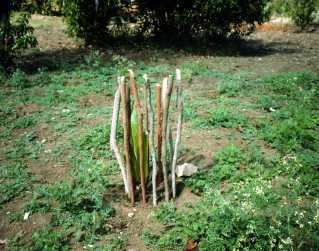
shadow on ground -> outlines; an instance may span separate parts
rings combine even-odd
[[[120,43],[112,43],[102,47],[72,48],[65,48],[41,51],[35,50],[31,50],[27,53],[16,60],[17,66],[24,71],[30,74],[37,72],[39,68],[44,68],[48,71],[70,71],[84,63],[85,63],[85,58],[93,50],[98,50],[102,52],[102,58],[105,63],[109,62],[113,55],[122,55],[133,61],[141,60],[147,63],[155,57],[159,57],[165,60],[174,61],[173,54],[175,58],[180,58],[184,56],[211,56],[254,57],[261,57],[274,54],[290,54],[300,52],[302,49],[292,42],[269,42],[259,39],[251,39],[247,40],[232,40],[204,43],[197,41],[190,43],[182,43],[170,44],[166,42],[150,41],[140,40]]]

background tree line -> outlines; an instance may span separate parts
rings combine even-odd
[[[312,22],[319,5],[319,0],[164,0],[160,1],[148,0],[10,0],[2,0],[0,8],[0,55],[2,65],[8,65],[13,55],[21,49],[36,45],[36,40],[32,35],[33,28],[27,23],[31,13],[38,13],[48,15],[63,15],[71,35],[84,39],[87,44],[105,43],[105,39],[112,39],[120,36],[129,37],[137,36],[170,39],[202,39],[240,37],[247,35],[253,31],[256,23],[262,23],[273,13],[290,16],[297,25],[304,28]],[[11,13],[17,11],[21,14],[13,20]]]

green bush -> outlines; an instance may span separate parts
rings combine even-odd
[[[16,11],[24,11],[32,13],[39,13],[45,15],[60,15],[62,14],[63,0],[36,0],[38,1],[30,0],[13,0],[12,3],[12,9]]]
[[[120,1],[111,0],[107,1],[96,1],[99,3],[97,6],[94,0],[87,1],[85,0],[65,0],[65,4],[64,11],[65,18],[68,25],[68,29],[71,34],[83,39],[88,43],[94,43],[98,42],[102,38],[109,33],[108,26],[113,18],[118,16]]]
[[[19,69],[16,69],[12,74],[8,82],[9,82],[10,85],[19,88],[24,88],[30,86],[30,81],[27,76],[26,73]]]
[[[253,30],[255,22],[262,23],[267,16],[266,9],[267,0],[248,1],[224,0],[213,0],[205,1],[201,0],[187,1],[182,1],[178,0],[172,1],[163,1],[139,0],[138,2],[141,12],[141,18],[143,25],[144,31],[151,31],[155,34],[173,34],[196,38],[199,36],[220,36],[245,35],[249,33]]]
[[[315,0],[293,0],[292,3],[292,7],[289,12],[290,15],[292,19],[296,25],[302,28],[304,28],[313,22],[314,18],[314,14],[316,10],[316,4]]]
[[[0,54],[1,60],[0,64],[4,65],[6,67],[10,65],[13,57],[23,49],[25,49],[29,47],[33,47],[37,45],[37,41],[33,34],[33,28],[29,24],[29,20],[31,16],[29,13],[20,13],[15,19],[17,20],[12,21],[10,17],[11,9],[10,3],[4,7],[2,6],[3,9],[0,10],[1,15],[0,26]]]
[[[318,9],[319,5],[319,1],[315,0],[289,0],[291,1],[283,0],[273,0],[271,4],[271,9],[274,14],[284,15],[290,17],[293,21],[295,24],[301,28],[305,28],[306,27],[314,21],[316,9]]]
[[[153,1],[149,0],[127,1],[114,1],[116,0],[103,1],[65,0],[64,12],[70,33],[78,37],[82,38],[88,43],[101,41],[101,37],[106,36],[110,36],[123,33],[130,36],[132,29],[127,24],[136,22],[138,24],[133,32],[148,36],[156,35],[158,36],[163,35],[173,37],[201,38],[215,36],[221,36],[223,37],[245,35],[251,32],[254,28],[256,22],[261,23],[267,18],[268,14],[265,7],[269,0],[252,0],[248,1],[230,0],[224,1],[218,0],[202,1],[204,0],[184,1],[179,0],[171,1]],[[130,11],[134,9],[138,11]]]

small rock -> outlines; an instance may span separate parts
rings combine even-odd
[[[5,238],[4,240],[0,239],[0,245],[4,245],[7,244],[7,240]]]
[[[128,212],[128,217],[131,218],[135,215],[133,214],[135,213],[131,212],[129,214]]]
[[[29,216],[30,216],[30,212],[26,212],[24,215],[23,219],[24,221],[28,220]]]
[[[178,165],[176,168],[176,173],[177,177],[181,177],[184,176],[188,177],[192,175],[197,172],[199,168],[196,166],[190,163],[185,163],[182,165]]]

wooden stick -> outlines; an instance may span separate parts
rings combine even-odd
[[[157,133],[156,131],[157,137],[157,152],[158,150],[157,157],[157,164],[158,168],[157,179],[157,184],[159,184],[163,179],[162,165],[161,160],[162,140],[162,98],[161,100],[162,94],[161,85],[158,83],[157,82],[156,89],[156,98],[157,118]]]
[[[149,111],[148,102],[148,92],[147,88],[149,88],[149,81],[147,77],[147,74],[144,74],[143,77],[145,81],[144,89],[144,103],[145,121],[145,128],[147,136],[149,137],[150,129],[150,121],[149,117],[150,115],[148,109]],[[147,158],[148,156],[147,163],[150,163],[150,154],[149,155],[148,153]],[[149,148],[150,150],[150,145]]]
[[[132,164],[131,154],[133,151],[133,142],[132,138],[131,119],[131,101],[130,88],[128,84],[126,82],[125,84],[125,99],[127,103],[127,112],[129,135],[129,145],[130,163],[131,168],[130,169],[131,177],[132,175],[131,182],[132,192],[135,196],[135,180],[133,175]],[[125,83],[125,78],[123,78],[124,80]]]
[[[120,89],[121,95],[123,102],[123,118],[124,140],[124,148],[126,164],[127,170],[128,184],[131,202],[131,203],[133,207],[135,203],[134,190],[134,185],[132,173],[132,169],[130,155],[130,115],[129,117],[130,109],[130,96],[128,92],[124,77],[121,77],[120,82]]]
[[[116,158],[119,165],[124,185],[125,193],[127,193],[130,198],[130,195],[128,185],[127,176],[125,168],[122,157],[119,150],[116,139],[117,126],[118,122],[119,113],[121,97],[119,87],[115,93],[114,102],[111,129],[110,140],[110,144],[111,148],[114,152]],[[118,83],[120,83],[120,78],[118,78]]]
[[[163,105],[163,109],[162,130],[162,155],[161,157],[163,169],[164,182],[165,198],[166,201],[169,201],[169,188],[168,184],[167,163],[166,159],[167,145],[167,135],[166,137],[167,131],[167,127],[168,115],[170,100],[173,84],[173,82],[171,76],[169,78],[164,78],[163,83],[163,91],[165,91],[166,92],[161,94],[164,99],[162,101]]]
[[[138,94],[137,86],[136,82],[134,78],[134,74],[132,70],[129,70],[129,77],[131,85],[131,88],[137,110],[138,116],[138,123],[139,121],[138,128],[138,140],[139,146],[140,152],[139,150],[140,158],[140,169],[141,183],[142,197],[142,201],[143,205],[146,205],[146,198],[144,170],[144,156],[143,127],[143,118],[142,109],[140,101]]]
[[[152,165],[152,185],[153,205],[156,206],[157,204],[157,194],[156,190],[157,186],[156,185],[157,169],[156,154],[154,144],[154,115],[153,108],[151,102],[151,93],[149,81],[146,74],[143,76],[145,80],[145,86],[147,103],[148,108],[149,130],[149,135],[148,133],[150,151],[151,155]]]
[[[166,135],[167,139],[166,143],[167,142],[169,150],[169,160],[168,162],[170,166],[171,164],[173,159],[174,145],[173,139],[171,126],[170,125],[169,117],[168,115],[167,126],[167,130]]]
[[[183,108],[183,104],[182,89],[180,89],[178,95],[178,117],[177,128],[175,145],[173,158],[172,165],[172,189],[172,193],[174,200],[176,197],[176,176],[175,172],[176,168],[178,153],[178,149],[181,139],[182,122]]]
[[[148,80],[149,81],[147,77],[147,74],[144,74],[143,77],[145,82],[144,89],[144,103],[145,119],[145,129],[148,134],[150,129],[149,126],[149,113],[148,108],[149,110],[148,101],[148,89],[146,88],[149,88],[149,84]]]
[[[180,93],[179,94],[181,87],[181,71],[180,69],[176,69],[176,107],[178,108]]]

